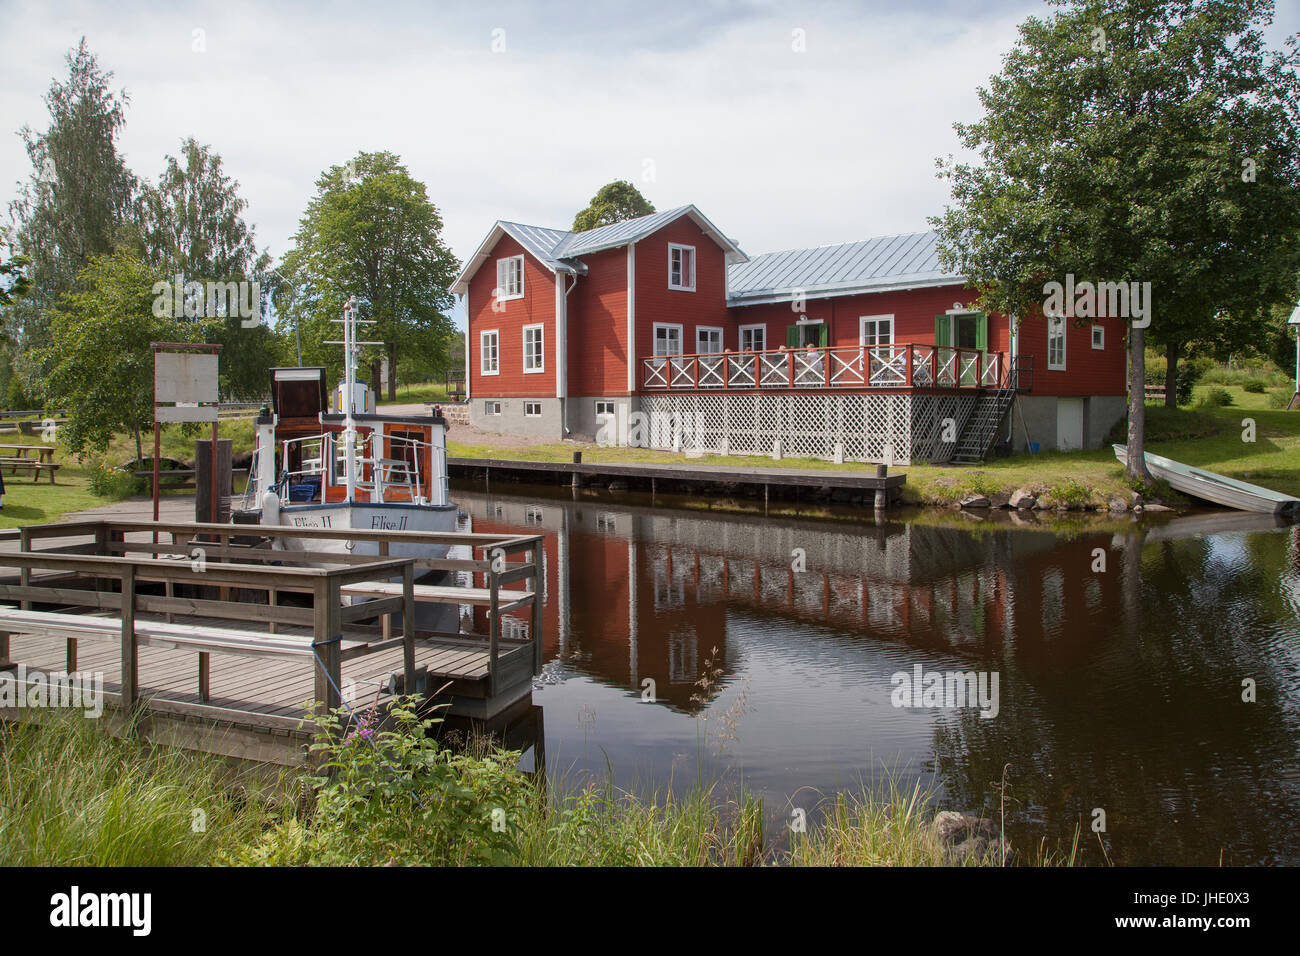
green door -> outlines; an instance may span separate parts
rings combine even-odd
[[[951,329],[952,325],[950,316],[946,314],[942,314],[935,317],[935,345],[938,347],[947,347],[951,345]]]

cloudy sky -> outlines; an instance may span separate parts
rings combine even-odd
[[[43,130],[49,120],[41,99],[54,75],[67,75],[63,57],[83,37],[131,98],[121,146],[133,171],[154,179],[185,135],[214,146],[241,185],[260,244],[283,256],[320,171],[365,149],[397,152],[443,213],[446,239],[457,256],[467,259],[496,218],[566,228],[599,186],[617,177],[632,180],[660,210],[693,202],[749,254],[925,229],[947,199],[946,185],[935,177],[935,159],[958,150],[951,123],[978,117],[976,87],[997,71],[1022,19],[1051,11],[1039,0],[996,0],[779,4],[732,2],[481,2],[200,4],[15,2],[1,1],[0,180],[6,205],[31,170],[16,131],[26,123]],[[1279,0],[1272,42],[1300,28],[1300,0]]]

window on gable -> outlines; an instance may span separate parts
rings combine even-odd
[[[524,362],[524,373],[534,373],[544,371],[544,327],[539,324],[524,327],[523,332]]]
[[[481,375],[494,375],[499,374],[499,330],[491,330],[481,332],[480,343]]]
[[[669,243],[669,288],[678,290],[695,291],[695,247],[681,245]]]
[[[523,277],[523,255],[497,259],[497,285],[496,294],[498,301],[522,298],[524,294]]]
[[[1091,327],[1091,345],[1094,350],[1104,350],[1104,326],[1095,325]]]
[[[1066,319],[1060,316],[1048,317],[1048,370],[1066,370]]]

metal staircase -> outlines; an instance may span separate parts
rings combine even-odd
[[[1011,363],[1006,380],[996,388],[982,391],[972,412],[964,424],[958,440],[957,447],[949,461],[954,464],[973,464],[984,460],[997,438],[1002,423],[1019,389],[1019,358]]]

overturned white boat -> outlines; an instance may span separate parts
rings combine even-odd
[[[235,517],[235,521],[311,529],[409,531],[446,534],[455,531],[458,507],[450,501],[446,463],[446,420],[436,416],[386,415],[375,411],[373,394],[365,383],[356,381],[356,359],[363,342],[358,342],[355,305],[344,310],[345,380],[338,389],[335,409],[328,402],[324,367],[272,368],[272,406],[256,421],[256,446],[243,508]],[[343,539],[285,538],[281,546],[288,550],[327,552],[344,550]],[[446,547],[392,544],[391,557],[442,557]],[[377,543],[359,541],[350,549],[353,555],[377,555]]]
[[[1199,469],[1146,451],[1144,456],[1147,469],[1154,477],[1165,481],[1172,487],[1186,494],[1228,507],[1246,511],[1270,514],[1291,514],[1300,512],[1300,500],[1266,488]],[[1113,448],[1118,460],[1124,464],[1127,460],[1127,446],[1116,444]]]

